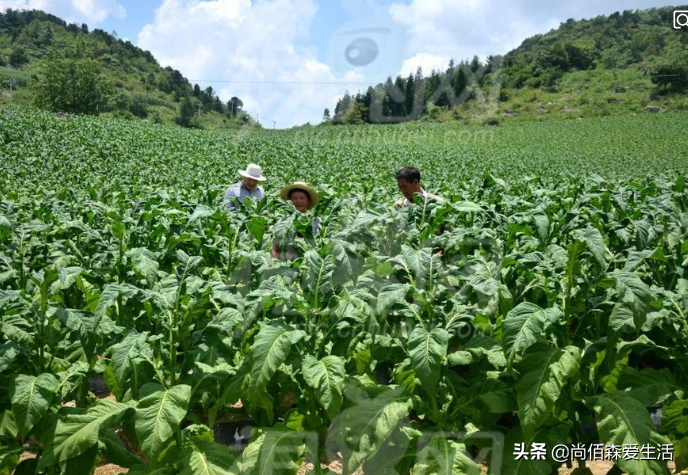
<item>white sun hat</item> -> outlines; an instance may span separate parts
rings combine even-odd
[[[238,170],[238,172],[241,176],[259,181],[263,181],[267,179],[262,175],[262,169],[258,164],[249,163],[245,170]]]

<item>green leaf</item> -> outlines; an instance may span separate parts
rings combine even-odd
[[[231,468],[235,461],[235,456],[226,447],[207,440],[195,439],[184,451],[184,470],[182,470],[180,475],[226,475],[230,473],[229,469]]]
[[[321,300],[322,296],[332,291],[332,277],[335,269],[331,256],[323,258],[314,250],[310,250],[305,253],[303,261],[306,271],[302,274],[305,278],[304,284],[308,287],[309,292],[312,296],[311,301],[311,305],[316,309],[321,307]]]
[[[213,210],[204,205],[198,205],[190,217],[188,221],[187,225],[190,225],[201,219],[209,217],[215,214]]]
[[[40,458],[39,469],[43,469],[55,463],[64,464],[67,460],[81,455],[97,444],[100,430],[117,426],[124,414],[132,406],[104,399],[99,401],[84,413],[70,414],[61,415],[54,430],[54,435],[50,438],[46,448],[46,453]]]
[[[617,272],[612,275],[616,280],[616,292],[620,299],[613,308],[609,323],[610,329],[616,332],[634,332],[639,331],[647,319],[647,315],[650,310],[650,302],[652,298],[649,287],[640,278],[634,274],[623,272]]]
[[[138,333],[132,331],[119,343],[112,346],[111,351],[111,362],[118,387],[121,388],[125,387],[125,380],[130,372],[135,372],[137,364],[136,360],[140,357],[141,352],[146,345],[146,334]],[[139,389],[137,384],[134,389]]]
[[[537,235],[540,242],[543,245],[547,244],[549,237],[549,229],[550,223],[547,215],[543,210],[538,210],[532,214],[533,223],[534,223],[537,231]]]
[[[267,227],[266,219],[262,216],[255,216],[245,224],[248,230],[258,243],[262,243]]]
[[[603,394],[592,398],[590,403],[600,418],[597,427],[602,442],[606,445],[622,446],[627,443],[640,447],[646,444],[656,446],[670,443],[669,439],[655,432],[649,413],[643,404],[637,400],[621,392],[609,394]],[[628,460],[621,458],[616,462],[623,471],[631,475],[667,475],[669,472],[666,465],[657,460]]]
[[[134,248],[127,251],[126,255],[131,261],[134,268],[150,283],[154,283],[158,278],[157,273],[159,266],[156,254],[145,248]]]
[[[573,238],[584,243],[588,250],[593,256],[602,269],[606,268],[605,254],[606,248],[603,237],[598,229],[594,228],[587,228],[573,231]]]
[[[96,317],[103,317],[109,308],[115,305],[120,295],[131,297],[137,294],[140,290],[136,287],[128,284],[107,284],[104,288],[100,296],[98,304],[95,313]]]
[[[178,263],[180,264],[178,271],[182,274],[188,274],[194,271],[202,262],[202,256],[190,256],[180,249],[176,251]]]
[[[365,399],[359,400],[351,407],[342,412],[334,421],[329,434],[331,441],[337,445],[343,454],[345,469],[345,473],[353,473],[365,459],[372,457],[387,446],[388,442],[399,429],[405,419],[409,413],[409,399],[400,387],[385,390],[372,399]]]
[[[536,429],[545,422],[552,413],[556,403],[568,379],[577,373],[579,369],[581,356],[581,349],[571,346],[561,349],[557,349],[542,345],[528,352],[518,367],[522,375],[516,385],[519,416],[526,441],[531,441]]]
[[[111,430],[100,431],[99,440],[99,447],[101,450],[105,459],[109,462],[122,467],[130,468],[136,465],[144,463],[144,462],[133,453],[126,449],[121,439]]]
[[[66,463],[65,472],[67,474],[81,474],[88,475],[94,473],[96,466],[96,459],[98,455],[98,445],[95,444],[83,453],[75,457],[68,459]]]
[[[453,475],[457,474],[468,475],[480,475],[480,466],[473,461],[467,454],[465,446],[441,436],[435,436],[429,442],[420,452],[417,457],[417,461],[413,468],[413,475]]]
[[[663,408],[662,415],[662,430],[667,433],[688,436],[688,400],[674,400]]]
[[[5,410],[0,413],[0,438],[16,438],[19,431],[13,414],[10,410]]]
[[[267,386],[281,364],[285,361],[293,346],[305,336],[305,332],[301,330],[295,330],[287,326],[261,323],[259,332],[251,349],[251,365],[249,389],[251,399],[271,413],[272,408],[271,399],[266,391]]]
[[[320,405],[324,408],[331,419],[335,417],[339,412],[341,408],[343,400],[342,392],[346,373],[343,359],[337,356],[327,356],[320,360],[310,355],[306,355],[303,361],[302,370],[306,383],[316,390],[315,395]]]
[[[406,295],[411,287],[409,284],[391,284],[381,288],[377,296],[376,311],[379,316],[384,314],[395,305],[407,305],[406,300]]]
[[[155,460],[167,441],[178,429],[181,422],[187,414],[189,402],[191,395],[191,387],[187,385],[177,385],[167,390],[157,383],[148,383],[141,388],[142,395],[147,395],[140,400],[136,409],[135,429],[138,438],[142,443],[141,450],[151,460]]]
[[[309,446],[312,454],[317,454],[317,435],[313,433],[289,431],[272,428],[265,431],[265,436],[259,448],[257,462],[251,473],[255,475],[271,474],[278,475],[286,475],[295,474],[299,471],[301,464],[307,445]]]
[[[434,396],[441,374],[442,363],[446,355],[449,337],[448,332],[442,328],[434,328],[429,332],[424,328],[418,325],[411,333],[409,340],[409,353],[414,371],[421,382],[421,386],[430,396]]]
[[[356,257],[355,255],[356,251],[355,246],[350,242],[340,239],[331,239],[330,242],[331,252],[334,257],[337,272],[334,274],[333,278],[339,283],[345,283],[350,280],[354,280],[357,276]]]
[[[0,347],[0,374],[5,372],[14,362],[21,351],[21,347],[16,343],[12,341],[5,341]]]
[[[526,348],[538,341],[544,340],[544,333],[546,329],[563,315],[560,309],[555,307],[543,309],[536,305],[528,302],[523,302],[509,312],[503,322],[503,345],[509,364],[512,364],[518,355],[522,354]]]
[[[433,266],[437,265],[437,261],[433,261],[432,254],[432,249],[428,248],[418,249],[402,244],[402,254],[403,262],[413,275],[415,286],[420,289],[425,289],[427,285],[432,283],[430,280],[433,270]]]
[[[684,392],[686,389],[676,382],[669,369],[656,370],[648,368],[640,371],[628,366],[624,366],[621,370],[617,383],[617,389],[624,391],[630,396],[638,400],[648,407],[665,401],[672,396],[674,392]]]
[[[4,227],[8,229],[13,230],[14,229],[11,223],[7,217],[5,215],[1,214],[0,215],[0,227]]]
[[[61,290],[65,290],[71,287],[76,281],[79,276],[84,270],[80,267],[61,267],[58,269],[59,281],[59,286]]]
[[[58,382],[57,378],[51,374],[44,373],[38,376],[19,375],[14,378],[9,391],[12,404],[12,411],[19,431],[23,438],[27,437],[31,430],[48,412],[57,390]]]

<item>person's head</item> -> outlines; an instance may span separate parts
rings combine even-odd
[[[258,185],[259,181],[255,179],[244,176],[242,179],[243,186],[244,185],[249,191],[253,191]]]
[[[422,188],[420,185],[420,181],[421,177],[420,172],[417,168],[411,167],[404,167],[395,174],[395,176],[399,189],[408,200],[412,201],[415,193],[422,193]]]
[[[242,183],[249,191],[253,191],[258,185],[258,183],[264,181],[266,178],[262,174],[262,168],[258,165],[251,163],[246,167],[246,170],[238,170],[238,172],[242,177]]]
[[[291,201],[295,208],[300,212],[304,212],[317,206],[319,199],[317,191],[306,183],[304,182],[295,182],[294,184],[286,186],[280,191],[280,197],[285,200]]]
[[[311,199],[309,195],[306,191],[299,189],[294,189],[289,192],[288,198],[293,204],[296,209],[302,213],[308,210],[311,203]]]

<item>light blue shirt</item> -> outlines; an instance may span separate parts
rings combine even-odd
[[[249,191],[241,181],[228,188],[224,196],[224,200],[228,202],[224,208],[230,209],[236,205],[236,198],[243,204],[245,198],[255,199],[260,200],[264,195],[264,191],[261,186],[257,186],[253,191]]]

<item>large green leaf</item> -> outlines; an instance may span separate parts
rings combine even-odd
[[[97,307],[95,313],[97,317],[101,317],[113,306],[114,306],[120,296],[133,297],[141,290],[134,286],[129,284],[107,284],[100,295]]]
[[[249,389],[250,399],[270,412],[272,408],[271,400],[266,390],[268,384],[282,363],[286,360],[293,346],[305,336],[305,332],[301,330],[295,330],[287,326],[262,323],[254,343],[251,348],[251,365]]]
[[[401,388],[386,389],[374,398],[356,400],[355,404],[345,410],[334,420],[329,435],[330,440],[337,445],[343,455],[345,467],[343,471],[347,474],[353,473],[367,458],[372,457],[385,448],[395,432],[400,430],[403,420],[409,415],[409,398]]]
[[[132,407],[128,404],[120,403],[104,399],[99,401],[84,413],[73,413],[60,415],[54,430],[54,435],[50,438],[45,450],[45,454],[40,458],[39,469],[43,469],[55,463],[63,464],[69,459],[80,456],[98,443],[99,431],[117,426],[124,413]]]
[[[471,459],[467,454],[466,448],[464,445],[440,436],[435,436],[429,442],[418,454],[416,463],[413,469],[413,475],[478,475],[481,473],[480,466]]]
[[[159,266],[156,254],[146,248],[134,248],[127,251],[126,256],[130,259],[133,266],[136,270],[139,273],[151,283],[155,282],[157,279],[157,273]]]
[[[320,360],[310,355],[306,355],[303,360],[302,369],[305,381],[310,386],[315,389],[315,396],[319,403],[326,411],[329,417],[332,418],[340,411],[343,400],[342,392],[346,373],[343,359],[337,356],[327,356]]]
[[[179,385],[166,389],[157,383],[148,383],[142,387],[141,392],[143,397],[138,403],[136,410],[135,430],[138,438],[142,443],[141,447],[144,454],[151,460],[155,460],[166,442],[179,428],[181,422],[187,414],[189,402],[191,395],[191,387],[187,385]]]
[[[322,296],[332,291],[332,277],[335,269],[332,257],[330,256],[323,258],[314,250],[309,250],[304,254],[303,264],[306,268],[304,285],[308,287],[311,295],[311,303],[316,309],[320,307]]]
[[[416,288],[424,289],[431,283],[431,278],[435,278],[432,274],[437,270],[435,268],[438,264],[437,260],[433,260],[431,248],[416,249],[407,245],[402,245],[402,255],[399,257],[403,264],[412,274]]]
[[[283,430],[279,428],[271,428],[266,431],[258,452],[257,462],[251,473],[255,475],[271,474],[278,475],[286,475],[298,473],[307,447],[309,447],[312,454],[317,454],[317,435],[313,433]]]
[[[537,342],[545,339],[544,331],[561,317],[562,313],[560,309],[555,307],[543,309],[536,305],[528,302],[523,302],[509,312],[504,320],[502,324],[503,330],[503,346],[509,363],[512,364],[518,355],[522,354],[526,348]]]
[[[602,269],[606,268],[605,254],[606,248],[602,235],[598,229],[594,228],[587,228],[574,231],[573,234],[574,239],[578,240],[584,243],[591,254],[592,254],[596,261]]]
[[[56,377],[51,374],[45,373],[38,376],[18,375],[12,382],[9,392],[12,404],[12,411],[21,436],[26,437],[34,426],[46,415],[54,398],[59,383]]]
[[[406,300],[406,295],[411,287],[409,284],[390,284],[380,289],[380,290],[377,296],[376,311],[378,315],[382,315],[395,305],[407,305]]]
[[[132,331],[119,342],[111,347],[111,365],[114,370],[114,374],[119,388],[125,387],[125,381],[130,373],[137,375],[137,361],[146,345],[146,334]],[[134,385],[134,389],[138,389],[139,382],[135,376]]]
[[[434,328],[428,332],[424,327],[418,326],[411,333],[409,340],[409,353],[412,365],[417,377],[420,379],[422,386],[428,394],[434,397],[435,392],[440,379],[442,363],[446,355],[449,336],[448,332],[442,328]]]
[[[675,470],[678,472],[688,468],[688,417],[685,415],[688,414],[688,400],[676,400],[663,408],[661,423],[663,432],[669,434],[671,439],[674,444],[675,466]]]
[[[619,272],[612,274],[616,280],[616,292],[620,300],[613,308],[609,324],[611,330],[615,331],[630,332],[639,331],[645,322],[650,308],[650,302],[652,298],[649,287],[640,278],[634,274],[623,272]]]
[[[581,349],[571,346],[561,349],[557,349],[544,345],[540,345],[532,351],[528,351],[518,368],[522,374],[516,385],[519,418],[526,441],[531,441],[536,429],[551,415],[558,399],[568,379],[578,372],[581,358]]]
[[[179,475],[227,475],[235,462],[235,455],[224,446],[209,441],[196,439],[185,448],[183,456],[185,460],[184,468]]]
[[[635,446],[652,445],[656,447],[663,444],[670,444],[669,439],[656,433],[648,411],[642,403],[624,393],[617,392],[610,394],[603,394],[593,398],[588,402],[599,416],[597,427],[602,442],[607,445],[623,446],[625,444],[631,444]],[[665,475],[669,473],[665,463],[655,460],[637,460],[620,458],[616,462],[622,470],[630,475]]]

